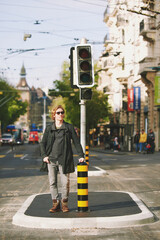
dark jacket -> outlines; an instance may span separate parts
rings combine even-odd
[[[134,143],[139,143],[140,135],[141,134],[136,134],[134,137]]]
[[[148,133],[147,140],[148,143],[150,144],[154,143],[155,139],[155,135],[154,132],[150,132],[152,133]]]
[[[72,148],[71,144],[71,140],[73,140],[74,145],[78,153],[80,158],[85,156],[84,155],[84,154],[78,137],[74,129],[73,125],[66,122],[64,122],[64,157],[62,166],[64,174],[74,172],[75,170],[73,156]],[[44,157],[49,156],[52,150],[53,145],[55,138],[55,132],[56,128],[54,123],[46,127],[42,140],[40,144],[40,145],[42,160],[43,161]],[[42,171],[47,171],[47,163],[43,162],[42,162],[41,172]]]

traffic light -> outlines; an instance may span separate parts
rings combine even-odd
[[[92,52],[92,48],[90,44],[80,44],[75,47],[76,73],[76,85],[80,88],[93,87],[94,85],[94,72],[93,61]]]
[[[70,78],[71,88],[75,89],[78,88],[76,84],[76,74],[75,70],[76,72],[75,65],[75,49],[73,46],[70,50],[70,57],[69,55],[70,61]]]
[[[80,100],[91,100],[92,96],[92,89],[90,88],[80,88]]]

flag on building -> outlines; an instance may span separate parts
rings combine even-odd
[[[156,76],[155,79],[155,91],[154,104],[156,105],[160,105],[160,76]]]
[[[128,111],[134,111],[134,106],[133,108],[134,102],[134,96],[133,89],[128,89]]]
[[[140,110],[141,108],[141,91],[140,87],[135,87],[133,88],[134,90],[134,110]]]

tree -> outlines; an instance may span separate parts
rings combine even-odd
[[[80,103],[79,96],[79,90],[75,89],[73,90],[70,85],[70,77],[69,64],[68,62],[64,62],[62,66],[61,80],[57,80],[54,82],[55,86],[55,89],[50,89],[49,94],[51,96],[52,96],[56,97],[61,96],[64,98],[64,102],[66,111],[66,120],[78,127],[80,126],[80,112],[79,101]],[[97,127],[97,125],[101,119],[106,120],[108,116],[109,118],[110,108],[108,102],[108,96],[101,92],[96,90],[95,86],[94,88],[92,88],[93,92],[93,96],[91,100],[87,101],[86,106],[87,112],[86,116],[86,120],[87,130],[93,128]]]
[[[1,114],[0,115],[0,119],[3,130],[4,132],[5,130],[5,129],[8,124],[12,124],[18,119],[20,115],[24,115],[27,111],[28,102],[22,102],[19,95],[17,90],[6,82],[6,81],[0,78],[0,110]]]

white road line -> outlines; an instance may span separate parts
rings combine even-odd
[[[24,155],[19,159],[23,159],[28,156],[28,154],[26,154]]]
[[[7,151],[6,154],[7,154],[11,152],[13,151],[11,149]]]

